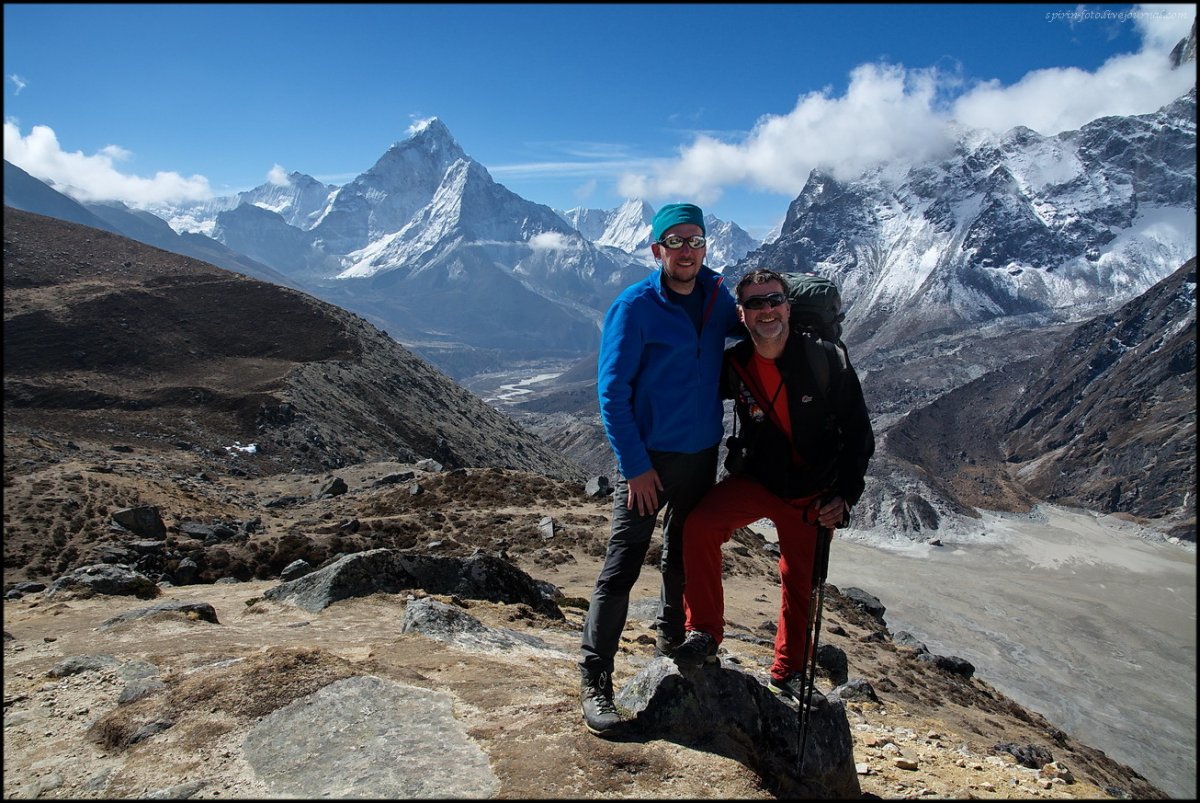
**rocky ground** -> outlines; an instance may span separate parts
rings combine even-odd
[[[5,797],[278,797],[245,756],[246,735],[264,716],[340,678],[368,675],[448,693],[468,738],[483,750],[498,781],[497,797],[772,797],[761,779],[749,768],[707,747],[662,741],[606,742],[586,733],[580,721],[575,659],[582,617],[607,536],[610,502],[585,495],[582,484],[500,469],[426,471],[412,464],[367,463],[329,472],[240,477],[236,465],[188,464],[191,453],[158,452],[5,431],[5,582],[50,581],[69,567],[126,553],[142,555],[144,570],[171,573],[186,556],[200,567],[196,585],[164,585],[160,599],[212,604],[220,624],[174,613],[135,623],[101,626],[108,618],[149,604],[131,597],[47,598],[43,591],[5,600]],[[830,586],[821,640],[846,652],[850,677],[868,680],[880,702],[847,702],[861,789],[867,797],[1016,798],[1164,797],[1136,773],[1060,732],[1036,713],[1024,711],[979,679],[939,670],[893,642],[886,629]],[[477,549],[506,556],[527,573],[561,588],[564,621],[549,620],[526,607],[457,600],[484,623],[538,635],[556,650],[555,656],[465,651],[398,630],[406,603],[424,591],[346,600],[316,614],[261,599],[282,568],[299,557],[317,566],[338,554],[377,546],[466,557]],[[729,636],[726,656],[751,671],[765,672],[777,603],[773,563],[760,536],[744,530],[726,548]],[[625,632],[615,680],[620,686],[653,657],[649,614],[634,613]],[[110,522],[114,511],[139,504],[159,508],[167,530],[158,547]],[[1061,774],[1023,766],[1002,744],[1047,750]],[[60,676],[65,658],[111,655],[89,671]],[[649,565],[634,595],[644,611],[657,592]],[[190,524],[223,525],[233,536],[204,543]],[[134,680],[152,684],[146,696],[123,702]],[[158,721],[172,726],[134,742],[134,732]],[[339,478],[347,491],[315,498]]]
[[[585,494],[585,476],[569,460],[408,353],[365,321],[317,302],[102,232],[5,209],[4,243],[4,794],[6,798],[214,798],[420,796],[403,784],[455,767],[446,743],[483,756],[488,794],[500,798],[645,797],[770,798],[770,782],[716,746],[651,739],[610,742],[588,735],[579,718],[577,655],[580,625],[609,532],[609,500]],[[886,628],[830,586],[821,641],[845,652],[849,677],[868,681],[879,701],[847,703],[861,790],[875,797],[1165,797],[1136,772],[1079,743],[977,679],[939,669],[893,641]],[[498,555],[560,590],[561,620],[520,605],[447,598],[487,625],[539,636],[547,646],[540,650],[463,648],[399,629],[406,607],[426,589],[341,600],[317,614],[263,598],[298,559],[318,568],[339,556],[376,548],[441,556]],[[728,661],[765,677],[778,603],[775,566],[760,536],[744,530],[726,547]],[[349,730],[344,714],[303,716],[314,696],[352,678],[374,678],[403,687],[408,698],[442,700],[453,712],[431,730],[423,704],[384,735]],[[43,588],[74,569],[98,563],[128,564],[159,584],[156,601],[211,605],[212,616],[171,612],[120,624],[107,621],[151,603],[129,596],[48,595]],[[649,553],[615,671],[619,687],[651,660],[656,548]],[[292,726],[268,734],[280,747],[316,740],[315,760],[289,774],[312,780],[300,791],[281,791],[278,766],[262,765],[257,737],[295,702],[302,712]],[[421,730],[415,756],[429,761],[404,774],[394,761],[352,761]],[[125,517],[135,508],[153,508],[150,520]]]

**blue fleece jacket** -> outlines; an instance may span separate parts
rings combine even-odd
[[[598,360],[598,391],[601,419],[623,476],[631,478],[653,468],[647,450],[695,453],[717,444],[723,435],[721,402],[718,389],[726,337],[742,331],[732,294],[723,285],[723,276],[704,266],[696,278],[705,295],[703,324],[699,333],[684,309],[667,298],[660,269],[623,291],[608,310],[604,323]]]

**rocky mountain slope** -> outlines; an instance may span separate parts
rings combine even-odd
[[[1195,255],[1196,139],[1195,88],[1153,114],[1100,118],[1078,129],[1049,137],[1019,126],[999,137],[982,132],[962,132],[945,158],[918,164],[891,163],[851,179],[815,170],[800,195],[792,202],[779,239],[751,253],[732,270],[735,276],[757,267],[818,272],[837,280],[847,302],[844,338],[860,355],[920,339],[972,330],[998,318],[1023,316],[1041,325],[1099,315],[1141,293]]]
[[[1024,357],[909,413],[888,432],[884,452],[913,466],[923,466],[925,480],[944,497],[958,500],[965,507],[994,508],[996,500],[1008,499],[1019,505],[1035,500],[1136,517],[1171,535],[1195,541],[1195,259],[1191,260],[1164,281],[1110,315],[1099,317],[1044,342],[1044,350],[1032,346]]]
[[[1192,258],[1170,277],[1110,315],[1093,320],[1076,330],[1071,339],[1045,360],[1056,368],[1044,372],[1037,383],[1030,383],[1022,401],[1005,426],[1006,459],[1027,489],[1048,501],[1110,512],[1123,512],[1162,520],[1181,519],[1180,536],[1195,541],[1196,431],[1196,258]]]
[[[1195,258],[1160,283],[1114,312],[1076,326],[1012,333],[1002,345],[993,337],[984,340],[1012,358],[1010,362],[908,412],[886,429],[877,464],[873,466],[875,506],[866,510],[882,511],[888,487],[918,476],[926,489],[902,499],[889,523],[931,536],[940,519],[931,500],[962,514],[973,509],[1022,510],[1039,501],[1131,516],[1169,535],[1195,541],[1195,313]],[[888,389],[913,380],[910,372],[923,370],[920,360],[900,370],[869,371],[864,385],[871,389],[872,401],[893,395]],[[938,366],[937,351],[922,361],[929,370]],[[891,385],[881,386],[879,379],[891,375]]]
[[[581,470],[357,316],[296,291],[261,282],[105,232],[11,209],[5,209],[5,431],[35,431],[51,418],[68,438],[175,454],[198,452],[255,474],[301,467],[314,470],[370,459],[436,460],[447,467],[491,465],[537,471],[556,477],[578,476]]]

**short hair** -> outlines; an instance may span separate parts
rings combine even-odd
[[[742,291],[744,287],[751,285],[757,285],[766,284],[774,281],[778,282],[786,294],[787,288],[787,284],[782,275],[769,269],[757,269],[749,272],[742,276],[737,285],[735,291],[735,297],[740,305]]]

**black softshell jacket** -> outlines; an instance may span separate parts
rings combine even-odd
[[[803,334],[791,333],[782,356],[775,361],[785,384],[795,452],[769,414],[760,422],[752,420],[741,382],[731,363],[736,363],[746,375],[753,357],[753,342],[747,338],[731,346],[725,351],[726,369],[722,373],[721,390],[723,398],[734,398],[739,430],[738,438],[748,449],[745,472],[778,496],[791,499],[826,492],[841,496],[850,506],[856,503],[863,493],[865,472],[876,446],[859,378],[848,361],[844,371],[836,363],[830,365],[830,386],[828,396],[820,390],[809,361]],[[769,407],[770,397],[757,400],[762,409]],[[750,394],[758,399],[751,386]]]

